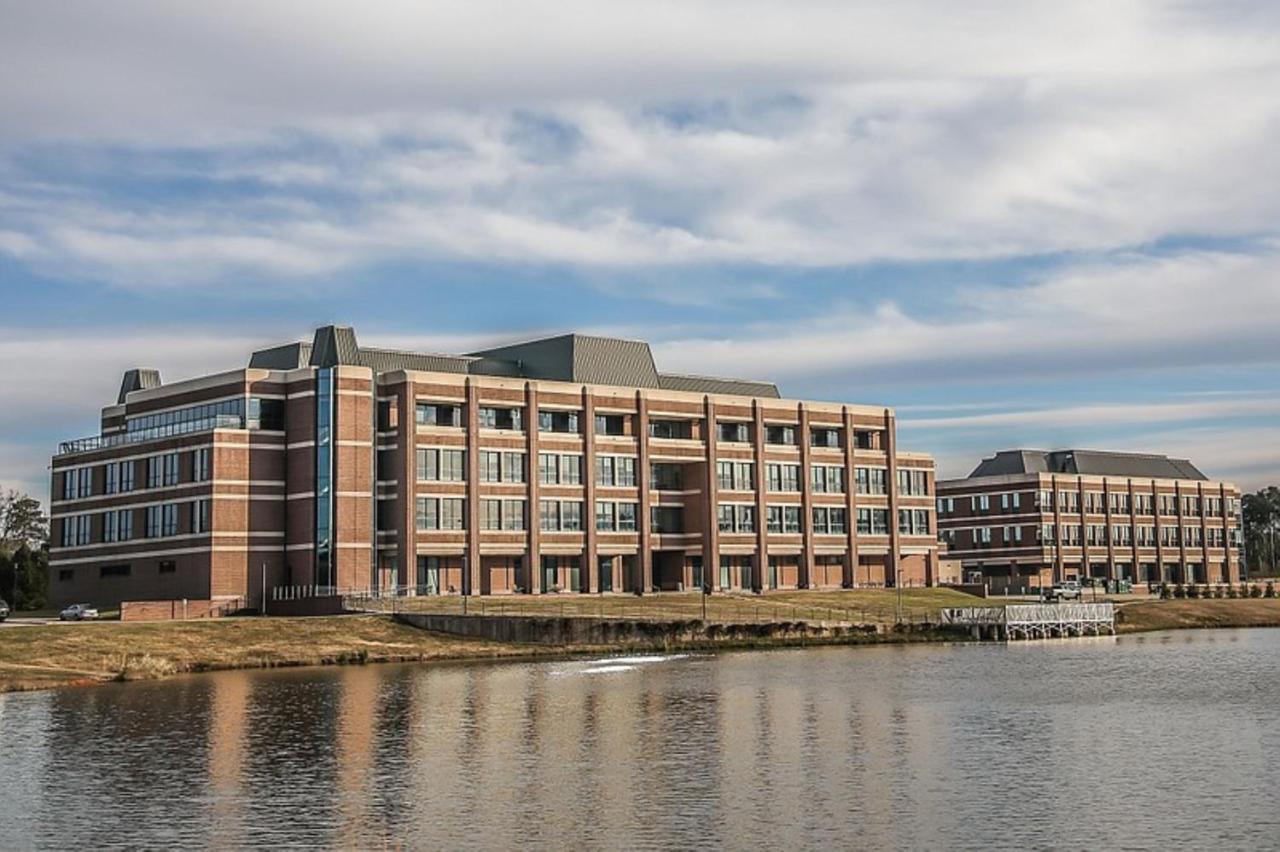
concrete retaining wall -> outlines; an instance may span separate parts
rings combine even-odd
[[[396,614],[396,621],[425,630],[507,643],[540,644],[563,646],[622,646],[633,645],[654,646],[729,643],[745,643],[774,640],[836,640],[877,635],[877,626],[828,625],[818,622],[780,622],[753,624],[709,624],[698,620],[680,621],[634,621],[592,618],[557,618],[432,614]]]
[[[166,600],[162,601],[127,601],[120,603],[120,621],[159,621],[191,619],[200,619],[220,617],[238,606],[238,602],[222,600]]]

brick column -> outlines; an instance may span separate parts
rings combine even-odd
[[[584,564],[580,573],[581,589],[576,591],[598,592],[597,537],[595,504],[596,500],[596,483],[594,401],[590,391],[585,385],[582,389],[584,454],[583,458],[584,496],[584,536],[585,544],[582,559]],[[586,578],[581,580],[585,572]]]
[[[649,421],[647,399],[642,391],[636,391],[637,425],[639,433],[638,477],[640,486],[639,517],[639,553],[636,561],[639,576],[636,580],[636,592],[642,594],[652,591],[653,587],[651,536],[651,486],[650,455],[648,443]]]
[[[800,462],[800,473],[802,493],[802,521],[803,545],[798,567],[798,584],[801,589],[808,589],[812,584],[812,572],[814,563],[812,518],[813,514],[811,459],[811,442],[808,409],[804,403],[798,403]]]
[[[479,492],[479,451],[478,428],[479,386],[468,377],[466,381],[466,452],[465,456],[466,470],[466,538],[467,570],[463,579],[463,594],[476,595],[482,592],[480,555]]]
[[[1164,583],[1164,573],[1165,557],[1163,535],[1164,525],[1162,513],[1161,498],[1156,481],[1152,479],[1151,488],[1153,503],[1153,516],[1155,533],[1158,568],[1158,580]]]
[[[1229,524],[1230,512],[1227,492],[1224,484],[1220,483],[1219,488],[1221,512],[1223,527],[1223,574],[1225,582],[1233,583],[1238,582],[1239,576],[1238,566],[1233,573],[1232,566],[1232,551],[1231,532]]]
[[[1106,529],[1107,554],[1109,579],[1113,581],[1117,579],[1117,569],[1115,561],[1113,534],[1110,479],[1104,477],[1103,486],[1103,504]]]
[[[894,416],[889,409],[885,409],[884,416],[888,473],[890,557],[885,576],[886,586],[896,587],[898,582],[898,570],[901,558],[898,511],[898,491],[896,445],[896,425]]]
[[[1062,515],[1061,500],[1056,475],[1052,475],[1051,480],[1053,516],[1054,520],[1055,563],[1054,570],[1054,582],[1061,582],[1065,580],[1063,547],[1064,535],[1061,519]]]
[[[1178,528],[1178,543],[1180,566],[1183,583],[1194,582],[1194,578],[1188,576],[1188,565],[1186,555],[1185,535],[1183,529],[1183,509],[1181,483],[1175,482],[1175,516]]]
[[[757,544],[756,569],[753,573],[753,591],[764,591],[764,574],[768,567],[766,482],[765,467],[763,411],[758,400],[752,400],[753,425],[753,446],[756,474],[755,479],[757,524]]]
[[[855,440],[853,416],[846,405],[842,410],[844,440],[847,520],[847,553],[843,581],[845,587],[851,588],[855,585],[858,562],[856,462],[854,456]]]
[[[416,415],[414,391],[412,381],[407,381],[396,390],[397,418],[397,441],[401,455],[401,464],[397,472],[397,491],[400,508],[397,537],[397,554],[401,564],[404,585],[416,587],[418,583],[416,543]]]
[[[1201,538],[1202,561],[1207,582],[1215,582],[1209,571],[1209,554],[1205,497],[1202,483],[1197,483],[1197,490],[1199,507]]]
[[[1132,579],[1134,583],[1140,582],[1140,575],[1141,565],[1139,555],[1137,532],[1137,521],[1136,504],[1133,483],[1133,479],[1127,479],[1127,491],[1129,503],[1129,520],[1131,541]]]
[[[538,415],[538,392],[535,382],[526,382],[526,409],[525,414],[528,503],[528,521],[527,525],[528,547],[526,558],[526,571],[527,581],[523,584],[528,593],[535,594],[540,592],[541,575],[539,563],[540,529],[539,497],[540,491],[538,456],[539,446]]]
[[[718,586],[719,568],[718,492],[717,457],[715,435],[715,405],[710,396],[704,396],[704,416],[707,427],[704,433],[707,477],[705,492],[709,507],[709,519],[703,543],[704,584],[710,589],[714,589]]]

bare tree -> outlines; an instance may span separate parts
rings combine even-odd
[[[49,541],[49,520],[44,514],[39,501],[32,497],[10,489],[6,494],[0,494],[0,552],[13,553],[25,545],[28,549],[37,550],[41,548]]]

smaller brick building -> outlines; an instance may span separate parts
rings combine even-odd
[[[1088,578],[1145,582],[1195,583],[1234,582],[1239,580],[1240,490],[1230,483],[1211,481],[1188,461],[1156,455],[1075,450],[1054,451],[1008,450],[983,461],[967,478],[937,482],[939,537],[962,562],[966,579],[1031,586]]]

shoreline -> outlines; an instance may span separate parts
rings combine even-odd
[[[835,636],[792,634],[667,641],[622,641],[605,644],[549,645],[506,643],[429,632],[397,622],[389,615],[346,615],[309,618],[250,618],[171,622],[44,625],[5,628],[0,635],[0,693],[100,685],[113,682],[153,681],[181,675],[221,671],[387,663],[422,663],[519,662],[639,653],[742,651],[842,645],[859,646],[928,643],[969,643],[975,641],[957,632],[915,627],[859,632]],[[1121,604],[1117,609],[1116,636],[1170,630],[1280,627],[1280,599],[1156,600]]]

